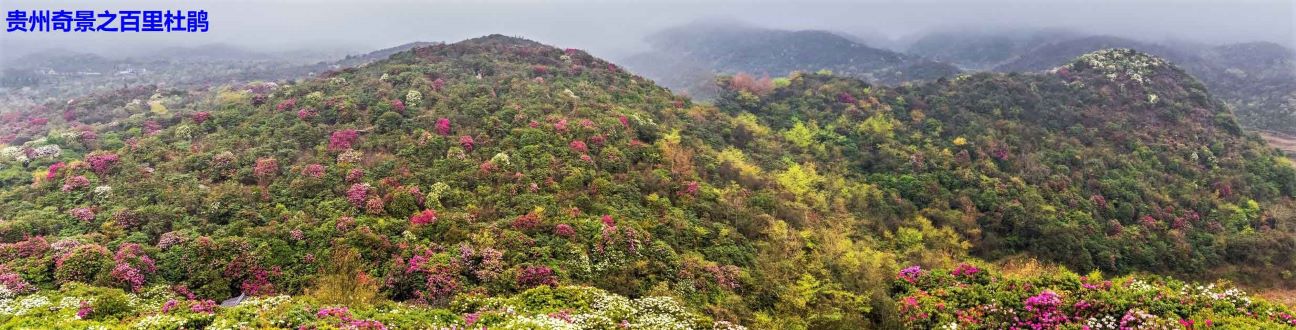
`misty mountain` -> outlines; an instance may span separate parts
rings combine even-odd
[[[882,84],[897,84],[902,82],[928,80],[949,76],[960,72],[954,66],[884,49],[874,48],[832,32],[811,30],[793,31],[760,28],[731,23],[694,23],[664,30],[646,38],[653,48],[650,52],[629,57],[622,61],[628,69],[660,82],[665,86],[699,98],[709,98],[713,90],[702,87],[711,75],[744,73],[760,76],[778,77],[797,71],[813,71],[827,70],[839,75],[854,77]]]
[[[968,70],[988,70],[1014,59],[1021,54],[1043,45],[1060,40],[1071,39],[1082,35],[1077,32],[1060,29],[1013,29],[1009,30],[968,31],[952,30],[944,30],[922,35],[907,48],[906,53],[922,56],[933,60],[951,63]]]
[[[1259,42],[1202,47],[1194,45],[1179,45],[1161,44],[1108,36],[1095,36],[1055,42],[1040,46],[1018,56],[1011,61],[995,67],[996,72],[1047,70],[1062,64],[1078,55],[1101,49],[1114,48],[1131,48],[1165,58],[1179,66],[1202,82],[1215,94],[1231,106],[1241,124],[1249,128],[1274,131],[1289,134],[1296,134],[1296,57],[1291,50],[1273,43]]]

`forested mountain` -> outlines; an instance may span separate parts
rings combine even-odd
[[[865,45],[829,31],[789,31],[758,28],[738,24],[696,23],[667,29],[647,38],[654,51],[629,57],[624,63],[632,71],[659,82],[665,86],[701,98],[711,98],[717,90],[710,88],[716,74],[746,73],[760,77],[778,77],[797,71],[814,72],[825,69],[838,75],[853,77],[884,84],[896,84],[909,81],[931,80],[956,74],[960,71],[951,65]]]
[[[1177,326],[1194,322],[1224,328],[1294,326],[1291,307],[1248,296],[1226,282],[1205,286],[1182,280],[1235,280],[1258,287],[1282,287],[1296,267],[1292,205],[1296,189],[1296,169],[1261,140],[1242,131],[1227,108],[1187,73],[1158,58],[1127,50],[1091,52],[1046,73],[983,73],[893,87],[828,73],[796,73],[771,79],[725,77],[715,105],[699,104],[578,49],[561,49],[518,38],[494,35],[398,52],[384,60],[283,84],[255,83],[203,89],[125,89],[6,115],[0,174],[0,328],[475,328],[702,329],[1017,328]]]

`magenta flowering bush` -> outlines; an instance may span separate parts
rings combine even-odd
[[[510,226],[517,230],[524,231],[528,231],[537,227],[540,223],[540,216],[533,212],[518,216],[511,222]]]
[[[86,157],[85,161],[93,172],[101,177],[107,175],[114,165],[118,163],[119,159],[118,154],[105,152],[103,153],[94,153]]]
[[[842,92],[837,95],[837,101],[840,103],[850,104],[854,104],[859,101],[852,95],[848,93]]]
[[[110,275],[117,283],[124,284],[126,288],[134,292],[139,292],[143,287],[146,281],[145,276],[157,272],[157,268],[153,259],[144,253],[140,245],[132,243],[125,243],[118,247],[118,251],[114,255],[115,266]]]
[[[474,148],[475,144],[473,137],[468,135],[460,136],[459,141],[460,144],[465,151],[471,152]]]
[[[215,301],[211,300],[197,300],[199,301],[194,301],[190,307],[190,311],[196,313],[211,314],[215,314],[217,305]]]
[[[302,171],[302,175],[309,177],[318,179],[322,177],[325,173],[325,167],[320,164],[308,164]]]
[[[91,184],[88,178],[84,176],[76,175],[78,176],[72,176],[65,179],[61,191],[65,192],[69,192],[75,190],[87,187]]]
[[[69,211],[69,214],[74,218],[82,222],[92,222],[95,218],[96,215],[93,209],[85,207],[80,208],[75,208]]]
[[[897,274],[897,278],[906,282],[913,283],[917,281],[920,276],[924,274],[924,272],[920,266],[914,265],[900,270]]]
[[[371,187],[368,183],[355,183],[347,190],[346,195],[348,201],[354,206],[358,208],[363,208],[367,199],[369,191]]]
[[[364,177],[364,173],[363,169],[357,168],[352,168],[347,174],[345,179],[349,183],[359,183]]]
[[[569,238],[573,238],[576,234],[575,230],[571,225],[565,224],[557,224],[554,229],[554,234],[562,237]]]
[[[47,172],[45,178],[47,180],[51,180],[55,179],[58,175],[59,171],[66,165],[64,162],[57,162],[52,164],[48,167]]]
[[[393,99],[390,103],[393,109],[394,109],[398,112],[403,112],[407,109],[405,104],[402,100],[398,99]]]
[[[440,118],[436,120],[435,128],[437,135],[447,136],[451,134],[451,121],[447,118]]]
[[[528,266],[521,268],[517,276],[517,286],[524,288],[528,288],[542,285],[555,286],[557,283],[557,278],[552,269],[547,266],[539,265],[541,266]]]
[[[303,107],[297,111],[297,116],[299,120],[306,121],[313,118],[318,116],[318,111],[312,108],[308,107]]]
[[[357,131],[353,129],[346,129],[335,131],[330,135],[328,147],[329,151],[340,151],[352,148],[353,144],[358,140],[359,135]]]
[[[94,311],[93,307],[89,301],[81,301],[77,310],[76,315],[75,313],[77,319],[85,319],[89,318]]]
[[[569,147],[574,151],[578,153],[586,153],[589,151],[588,147],[584,141],[578,140],[574,140],[569,143]]]
[[[984,275],[981,269],[973,265],[965,263],[960,263],[955,269],[951,270],[951,275],[958,277],[974,277],[980,275]]]
[[[162,128],[160,123],[154,120],[148,120],[143,123],[142,131],[146,135],[156,135]]]
[[[200,111],[192,114],[191,119],[197,124],[202,124],[210,118],[210,112],[204,111]]]
[[[253,174],[263,180],[271,178],[278,174],[279,168],[278,162],[275,158],[269,157],[264,157],[256,160]]]
[[[18,274],[9,270],[7,267],[0,265],[0,287],[9,292],[15,294],[22,294],[31,292],[37,289],[36,287],[25,280]]]

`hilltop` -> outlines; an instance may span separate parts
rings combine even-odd
[[[1108,48],[1132,48],[1168,59],[1202,81],[1212,93],[1230,105],[1243,126],[1260,130],[1268,130],[1288,134],[1296,133],[1296,107],[1291,101],[1296,93],[1296,54],[1282,46],[1271,43],[1259,42],[1200,47],[1183,47],[1136,41],[1117,37],[1096,36],[1071,40],[1066,40],[1042,46],[1020,55],[1013,61],[996,67],[997,72],[1047,70],[1082,54]]]

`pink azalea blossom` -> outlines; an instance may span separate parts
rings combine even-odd
[[[353,129],[346,129],[333,132],[330,137],[328,149],[331,151],[339,151],[351,148],[358,138],[358,132]]]
[[[436,121],[435,128],[437,134],[444,136],[451,134],[451,121],[447,118],[440,118]]]
[[[302,172],[303,175],[313,178],[320,178],[324,175],[325,169],[324,165],[318,164],[310,164],[305,167]]]

